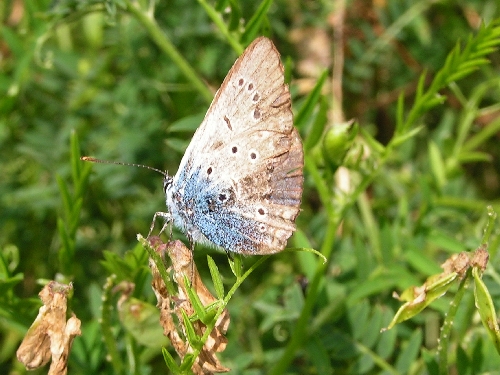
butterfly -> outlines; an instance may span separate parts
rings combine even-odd
[[[298,131],[294,128],[289,89],[284,80],[284,70],[279,53],[271,40],[265,37],[259,37],[251,43],[233,65],[216,94],[201,124],[195,133],[181,160],[177,173],[173,176],[154,168],[146,167],[164,174],[163,186],[168,212],[155,212],[149,234],[151,234],[158,216],[166,220],[162,230],[172,223],[186,234],[192,246],[198,242],[211,244],[230,252],[251,255],[271,254],[283,250],[289,238],[295,230],[295,220],[299,213],[303,188],[303,147]],[[82,160],[103,162],[88,156]]]
[[[294,128],[289,89],[284,82],[284,70],[279,53],[270,39],[261,37],[253,41],[233,65],[215,96],[202,123],[196,131],[181,161],[176,176],[166,176],[163,185],[168,212],[156,212],[154,217],[161,216],[186,233],[191,243],[199,242],[213,244],[229,252],[253,255],[271,254],[283,250],[295,229],[295,219],[299,213],[303,186],[303,153],[302,144],[298,131]]]

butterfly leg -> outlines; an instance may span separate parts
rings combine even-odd
[[[186,234],[187,237],[190,244],[190,248],[193,253],[194,253],[195,246],[195,242],[193,237],[191,233],[188,231]]]
[[[172,217],[170,213],[166,212],[156,212],[153,217],[152,224],[151,222],[150,230],[147,237],[149,238],[154,228],[156,221],[157,217],[162,217],[165,221],[165,222],[162,227],[162,228],[158,234],[159,235],[162,233],[171,222],[172,221]],[[172,234],[171,232],[170,235]]]

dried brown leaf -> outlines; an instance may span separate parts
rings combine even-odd
[[[52,362],[48,374],[53,375],[62,375],[67,373],[67,361],[69,353],[74,337],[81,334],[80,328],[81,322],[74,315],[66,322],[67,302],[68,295],[72,290],[72,285],[66,285],[51,281],[42,290],[39,295],[44,305],[39,310],[39,314],[30,328],[17,351],[17,359],[24,364],[28,370],[35,369],[44,365],[52,358]]]

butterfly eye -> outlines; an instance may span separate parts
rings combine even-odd
[[[168,189],[172,184],[173,180],[173,178],[169,176],[166,176],[164,179],[163,184],[163,188],[165,195]]]

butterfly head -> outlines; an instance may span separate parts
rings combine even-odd
[[[172,185],[173,181],[173,177],[172,177],[167,174],[164,175],[163,186],[164,194],[167,195]]]

